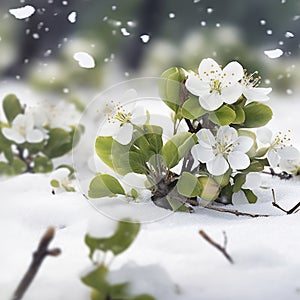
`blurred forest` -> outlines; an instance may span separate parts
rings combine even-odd
[[[97,0],[1,0],[0,5],[0,72],[2,80],[8,79],[25,80],[37,88],[61,91],[63,89],[82,86],[97,88],[105,84],[139,76],[159,76],[166,68],[177,65],[193,69],[197,67],[202,58],[211,56],[224,65],[230,60],[237,59],[251,71],[257,70],[267,79],[264,83],[284,92],[295,88],[300,79],[299,70],[300,0],[191,0],[185,1],[181,0]],[[73,59],[73,54],[77,51],[85,51],[92,55],[96,62],[95,69],[81,69]],[[19,20],[9,13],[9,9],[25,6],[30,4],[36,8],[36,13],[27,19]],[[264,50],[281,49],[284,53],[280,58],[271,59],[265,55]],[[76,22],[72,23],[67,18],[72,11],[77,13]]]

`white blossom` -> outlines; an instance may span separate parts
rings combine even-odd
[[[126,105],[126,107],[119,103],[115,104],[110,102],[110,105],[107,105],[106,110],[108,111],[107,116],[108,122],[110,129],[110,131],[115,140],[124,145],[128,144],[131,140],[135,125],[137,126],[141,125],[145,123],[147,118],[144,108],[135,104],[137,103],[131,103]]]
[[[300,155],[298,150],[294,147],[286,144],[291,140],[285,135],[281,137],[280,134],[274,136],[271,130],[267,128],[261,128],[257,130],[257,139],[263,144],[267,145],[268,149],[266,156],[271,167],[275,168],[279,166],[280,159],[289,160],[293,160],[297,159]]]
[[[44,139],[44,133],[40,130],[36,128],[35,129],[34,119],[32,115],[30,114],[20,114],[15,117],[15,118],[12,123],[12,124],[11,128],[3,128],[2,131],[3,134],[6,138],[15,142],[18,144],[22,144],[26,142],[33,143],[38,143],[43,141]]]
[[[285,159],[281,158],[279,164],[279,166],[281,170],[291,174],[298,175],[300,175],[300,155],[298,158],[290,160],[289,159]]]
[[[218,109],[224,103],[231,104],[237,101],[242,94],[242,87],[239,82],[242,78],[244,73],[243,68],[238,62],[234,61],[227,64],[223,70],[221,68],[212,58],[202,59],[198,69],[198,74],[192,72],[189,74],[185,84],[187,89],[193,94],[199,97],[199,103],[205,110],[212,111]]]
[[[256,75],[259,73],[257,71],[249,75],[245,72],[241,82],[242,87],[244,96],[246,97],[248,101],[264,101],[269,100],[269,98],[268,94],[272,91],[272,88],[264,88],[256,87],[260,84],[261,77]]]
[[[70,191],[75,191],[74,187],[72,185],[72,181],[70,177],[71,173],[71,172],[68,168],[62,167],[63,168],[59,168],[53,171],[50,176],[50,183],[53,188],[55,188],[56,193],[57,192]]]
[[[191,152],[195,160],[206,164],[208,172],[216,176],[224,174],[230,167],[234,170],[246,169],[250,164],[250,160],[246,153],[249,151],[253,144],[253,140],[251,138],[244,136],[238,136],[238,132],[234,128],[227,126],[222,126],[219,129],[215,138],[209,129],[201,129],[197,134],[198,140],[198,144],[192,147]]]

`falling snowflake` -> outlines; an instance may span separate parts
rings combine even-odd
[[[76,22],[77,16],[77,12],[74,11],[72,12],[68,15],[68,18],[69,22],[74,23]]]
[[[74,61],[75,59],[78,63],[80,67],[90,69],[95,67],[95,61],[93,57],[89,54],[85,52],[78,52],[73,55]]]
[[[175,17],[175,13],[170,12],[169,14],[169,18],[172,19],[176,18]]]
[[[270,58],[272,59],[277,58],[278,58],[283,55],[283,51],[280,49],[279,48],[272,50],[268,50],[264,51],[264,54]]]
[[[121,32],[123,36],[129,36],[130,34],[124,26],[122,29],[121,27]]]
[[[15,18],[20,19],[25,19],[31,16],[35,13],[36,9],[32,6],[30,5],[26,5],[26,6],[18,8],[13,9],[9,9],[9,13],[13,15]]]
[[[140,40],[141,39],[143,43],[148,43],[150,39],[150,35],[146,34],[144,34],[140,36]]]
[[[288,31],[285,33],[285,37],[288,38],[293,38],[294,36],[294,34],[292,32]]]

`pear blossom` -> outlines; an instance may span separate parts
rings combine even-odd
[[[268,95],[272,90],[272,88],[264,88],[256,87],[259,85],[261,78],[262,77],[258,76],[257,77],[258,73],[257,71],[249,75],[245,71],[244,75],[241,81],[243,95],[247,98],[248,101],[265,101],[269,100],[269,96]]]
[[[74,187],[72,185],[72,181],[70,175],[71,175],[71,171],[67,168],[63,167],[61,168],[59,168],[53,171],[50,176],[50,182],[51,186],[55,189],[56,192],[62,192],[64,191],[71,192],[75,191]]]
[[[290,174],[299,175],[300,175],[300,155],[298,158],[290,160],[288,159],[280,159],[279,166],[281,170],[286,172]]]
[[[126,104],[126,108],[119,103],[116,104],[112,101],[109,106],[108,103],[106,107],[107,115],[107,119],[110,126],[110,130],[114,139],[118,142],[124,145],[128,144],[131,140],[134,129],[134,126],[138,126],[143,124],[147,121],[147,117],[143,107],[135,105],[137,104],[135,103]]]
[[[268,150],[266,154],[269,163],[272,168],[275,168],[279,166],[280,159],[293,160],[297,159],[300,155],[299,151],[294,147],[290,145],[285,145],[291,140],[285,136],[281,137],[278,135],[274,136],[271,130],[267,128],[261,128],[257,130],[257,139],[263,144],[268,145]]]
[[[189,92],[199,97],[199,104],[205,109],[209,111],[213,111],[219,108],[224,103],[231,104],[237,101],[242,94],[242,87],[239,82],[243,77],[243,67],[236,61],[231,62],[225,66],[223,70],[221,68],[212,58],[206,58],[201,61],[198,70],[198,74],[192,72],[189,74],[185,84]]]
[[[15,117],[15,118],[12,123],[12,124],[11,128],[3,128],[2,131],[3,134],[6,138],[15,142],[18,144],[22,144],[26,142],[33,143],[38,143],[43,141],[44,139],[44,133],[40,130],[36,128],[35,127],[33,116],[30,114],[20,114]]]
[[[197,134],[198,140],[198,144],[192,147],[191,152],[195,161],[199,161],[206,164],[208,172],[216,176],[223,175],[230,167],[234,170],[245,169],[250,165],[250,160],[246,153],[249,151],[253,144],[253,140],[251,138],[244,136],[238,136],[238,132],[233,128],[229,126],[221,126],[218,130],[216,137],[207,129],[201,129]]]

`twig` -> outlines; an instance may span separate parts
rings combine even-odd
[[[231,264],[234,264],[234,262],[232,258],[227,252],[226,248],[227,244],[227,237],[225,232],[223,232],[224,236],[224,245],[222,246],[210,238],[204,230],[200,230],[199,233],[205,240],[221,252],[225,257]]]
[[[237,216],[246,216],[254,218],[263,217],[269,217],[272,215],[266,214],[255,214],[244,212],[243,212],[236,210],[232,210],[215,206],[209,205],[202,205],[200,204],[198,205],[204,208],[220,212],[224,212],[236,215]]]
[[[272,190],[272,194],[273,200],[272,205],[277,208],[284,212],[288,215],[290,214],[297,213],[300,209],[299,210],[300,204],[300,202],[299,202],[293,207],[289,210],[286,210],[282,208],[279,204],[277,204],[275,196],[275,192],[273,188]]]
[[[20,300],[23,296],[27,290],[37,273],[44,259],[48,256],[57,256],[61,254],[61,250],[58,248],[56,248],[49,250],[48,247],[50,243],[53,239],[55,234],[55,230],[53,227],[49,227],[41,239],[37,250],[33,254],[33,258],[31,263],[27,271],[17,288],[13,295],[12,300]]]
[[[273,168],[270,168],[270,172],[264,171],[261,172],[264,174],[266,174],[279,177],[282,180],[288,180],[292,178],[293,176],[290,174],[284,171],[280,173],[276,173]]]

